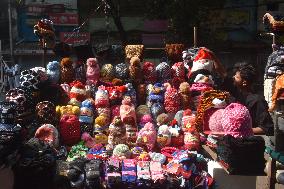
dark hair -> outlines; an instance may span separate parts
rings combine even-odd
[[[250,84],[252,84],[255,80],[256,82],[257,72],[253,65],[250,64],[246,62],[239,62],[241,63],[236,63],[234,67],[234,71],[237,72],[237,70],[240,74],[241,78],[245,80]]]

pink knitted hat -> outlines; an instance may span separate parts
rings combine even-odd
[[[204,114],[203,121],[203,131],[205,132],[210,130],[210,133],[214,134],[214,132],[217,133],[215,132],[219,133],[224,131],[223,128],[221,121],[222,121],[222,117],[224,110],[225,109],[221,109],[211,108],[207,110],[206,110]]]
[[[252,122],[251,117],[249,111],[245,106],[238,103],[232,103],[226,107],[223,112],[221,122],[225,133],[231,135],[235,137],[244,137],[253,136],[252,126]]]
[[[173,113],[175,114],[180,108],[181,99],[179,94],[177,90],[178,89],[176,89],[172,87],[168,87],[165,93],[164,104],[165,110],[169,113]]]
[[[137,142],[138,144],[142,144],[147,146],[148,150],[148,151],[152,151],[155,145],[157,133],[155,127],[152,123],[149,122],[144,125],[144,127],[139,131],[137,139],[136,143]]]
[[[98,62],[96,58],[91,58],[87,59],[87,69],[86,74],[87,84],[89,84],[96,83],[98,80],[100,76],[100,68]]]
[[[124,100],[122,100],[122,105],[120,107],[120,114],[121,118],[124,123],[132,124],[136,124],[136,114],[134,105],[131,103],[131,99],[129,98],[124,98]]]

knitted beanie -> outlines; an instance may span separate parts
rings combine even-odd
[[[178,122],[176,123],[180,126],[182,126],[182,119],[184,110],[180,110],[175,114],[174,119]]]
[[[93,109],[93,104],[91,100],[87,99],[83,101],[80,109],[80,113],[79,120],[81,124],[82,127],[82,123],[88,123],[92,129],[93,117],[94,116]],[[82,132],[82,128],[81,126],[81,130]]]
[[[120,117],[115,117],[112,123],[110,124],[109,129],[108,143],[112,145],[116,145],[118,144],[125,143],[126,141],[126,130],[125,126],[122,121]]]
[[[20,84],[22,87],[26,87],[31,90],[33,90],[31,91],[37,90],[39,89],[41,80],[40,79],[40,75],[36,72],[32,70],[25,70],[21,72],[20,80]]]
[[[139,130],[143,128],[146,123],[149,123],[147,122],[153,123],[153,120],[151,114],[146,114],[144,115],[143,115],[139,121],[138,126],[138,128]]]
[[[157,135],[157,143],[160,148],[162,148],[166,146],[169,146],[171,142],[171,134],[168,126],[166,125],[161,125],[158,130]]]
[[[108,107],[109,105],[109,96],[107,90],[98,89],[98,91],[96,93],[95,99],[95,103],[96,107]]]
[[[120,105],[113,105],[115,106],[111,106],[111,120],[116,116],[120,116]]]
[[[175,113],[180,109],[181,101],[180,96],[177,90],[178,89],[176,89],[172,87],[168,87],[165,93],[165,99],[164,104],[165,110],[169,113],[177,114]]]
[[[124,98],[123,102],[122,100],[122,105],[120,107],[120,115],[123,122],[129,124],[136,124],[136,114],[134,105],[131,103],[131,99],[129,98]]]
[[[131,152],[128,146],[124,144],[119,144],[115,146],[113,152],[113,156],[118,158],[121,159],[127,159],[131,157]]]
[[[143,55],[144,47],[144,45],[126,45],[125,50],[126,57],[127,59],[131,59],[133,57],[137,57],[141,59]]]
[[[132,158],[135,159],[138,157],[140,157],[138,156],[144,152],[144,149],[141,147],[137,146],[132,148],[131,147],[131,151],[130,149],[132,156]]]
[[[37,138],[48,143],[53,147],[57,148],[59,145],[59,135],[58,131],[53,125],[49,124],[43,124],[43,125],[39,127],[36,131],[35,136],[35,138]]]
[[[192,130],[195,127],[193,127],[195,123],[195,116],[190,109],[188,109],[184,111],[183,114],[181,125],[182,125],[182,129],[184,132],[188,132]]]
[[[79,142],[80,140],[81,133],[80,130],[80,123],[78,117],[74,115],[63,115],[61,119],[60,118],[59,129],[62,143],[66,145],[73,145]]]
[[[140,59],[137,57],[133,57],[130,59],[129,74],[131,81],[133,81],[134,86],[138,86],[138,85],[143,83],[143,74],[142,69],[140,63]]]
[[[139,131],[136,143],[140,145],[146,145],[148,150],[148,151],[152,151],[155,146],[157,134],[155,127],[153,124],[154,123],[147,122],[144,127]]]
[[[115,77],[119,78],[120,79],[125,80],[129,78],[129,66],[124,63],[120,63],[119,65],[118,63],[115,67]]]
[[[136,116],[138,121],[142,120],[141,119],[141,117],[143,117],[145,115],[150,114],[150,110],[148,106],[146,105],[139,105],[136,109]]]
[[[157,82],[157,74],[156,69],[154,63],[150,62],[144,62],[143,66],[142,70],[143,69],[144,78],[145,80],[145,84],[149,84],[151,83],[153,84]]]
[[[85,86],[79,81],[74,81],[70,84],[72,87],[70,93],[70,99],[74,99],[73,98],[80,102],[84,101],[86,98],[86,93]]]
[[[66,83],[64,82],[68,83],[72,82],[75,77],[75,71],[72,64],[73,64],[72,60],[69,58],[63,58],[60,63],[61,69],[61,83]]]
[[[191,73],[192,72],[202,69],[205,69],[211,72],[213,70],[214,66],[215,59],[213,53],[209,50],[205,48],[201,47],[198,52],[193,61],[193,65],[191,69]]]
[[[35,99],[33,96],[32,92],[29,88],[25,87],[16,87],[18,88],[10,89],[6,94],[6,101],[12,102],[16,103],[17,107],[17,114],[24,114],[22,113],[33,111],[35,107]]]
[[[158,81],[162,83],[167,82],[169,82],[171,79],[171,69],[170,65],[166,62],[161,62],[161,63],[157,65],[156,69],[158,78]]]
[[[215,132],[223,132],[223,127],[221,121],[222,121],[222,117],[224,110],[224,109],[211,108],[207,110],[206,110],[204,114],[203,121],[203,132],[211,130],[210,131],[213,135],[214,133]]]
[[[184,44],[166,44],[165,49],[166,53],[168,58],[174,62],[182,61],[182,53],[185,48]]]
[[[165,113],[162,113],[158,115],[156,119],[157,126],[166,125],[170,122],[170,120],[169,115]]]
[[[197,152],[200,148],[200,140],[199,133],[197,132],[185,132],[184,135],[184,149],[189,149],[187,150],[192,151],[197,150]]]
[[[48,101],[41,101],[43,102],[39,102],[36,106],[36,113],[37,119],[40,124],[56,124],[56,108],[54,104]]]
[[[173,77],[177,77],[183,79],[185,79],[185,70],[184,63],[182,62],[177,62],[172,66],[171,71],[172,69],[172,75]]]
[[[190,106],[190,87],[189,83],[185,82],[181,83],[179,87],[179,91],[178,91],[180,95],[181,99],[181,105],[182,109],[188,109]]]
[[[60,65],[58,61],[51,61],[53,62],[49,62],[47,65],[47,69],[46,74],[47,72],[48,78],[49,80],[54,83],[58,83],[60,79]]]
[[[149,95],[149,100],[151,103],[160,102],[158,103],[163,103],[164,101],[164,86],[160,83],[156,83],[153,87]]]
[[[111,116],[111,109],[107,107],[103,108],[96,108],[97,112],[97,115],[102,115],[107,118],[107,123],[109,123]]]
[[[183,146],[184,142],[184,136],[180,126],[178,126],[177,122],[175,119],[171,121],[169,130],[171,134],[171,142],[172,146],[177,147]]]
[[[136,94],[137,94],[135,89],[133,85],[131,84],[133,83],[128,83],[124,86],[126,86],[127,90],[124,96],[128,96],[131,97],[132,104],[133,103],[136,107],[137,103],[137,99],[135,98],[137,98]]]
[[[114,68],[112,64],[104,64],[101,69],[100,72],[100,76],[103,81],[107,82],[111,82],[113,80],[114,76]]]
[[[99,80],[100,74],[100,68],[98,62],[99,61],[95,58],[91,58],[87,59],[87,64],[86,77],[87,81],[85,81],[89,84],[95,83]]]
[[[224,131],[226,134],[231,135],[235,137],[246,137],[253,136],[252,126],[252,122],[249,111],[244,105],[237,103],[232,103],[229,105],[224,109],[221,121]]]
[[[149,152],[149,155],[152,161],[157,161],[161,163],[162,164],[164,164],[166,161],[166,156],[160,153],[154,152]]]
[[[165,112],[164,107],[162,103],[154,103],[151,107],[151,112],[153,119],[157,119],[158,115],[159,115]]]

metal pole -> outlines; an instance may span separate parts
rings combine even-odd
[[[194,27],[194,47],[197,47],[197,27]]]
[[[43,45],[42,43],[43,47],[43,58],[42,56],[43,66],[45,69],[46,65],[46,51],[47,53],[46,42],[44,38],[42,39],[43,41]]]
[[[11,4],[11,0],[9,0],[8,3],[8,11],[9,27],[9,35],[10,49],[10,53],[12,65],[14,65],[14,54],[13,39],[12,24],[12,15]]]

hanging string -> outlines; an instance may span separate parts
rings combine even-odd
[[[107,0],[102,0],[103,4],[104,2],[104,6],[105,22],[106,29],[107,35],[107,37],[106,41],[107,45],[109,45],[110,31],[110,27],[109,14],[108,10],[110,10],[110,6],[109,5],[106,1]]]
[[[77,27],[73,29],[71,35],[67,37],[64,41],[64,43],[66,42],[77,33],[79,33],[80,29],[88,22],[91,17],[92,16],[100,9],[103,4],[99,5],[93,12],[93,13],[90,14],[87,18],[88,19],[85,19],[83,23]]]

